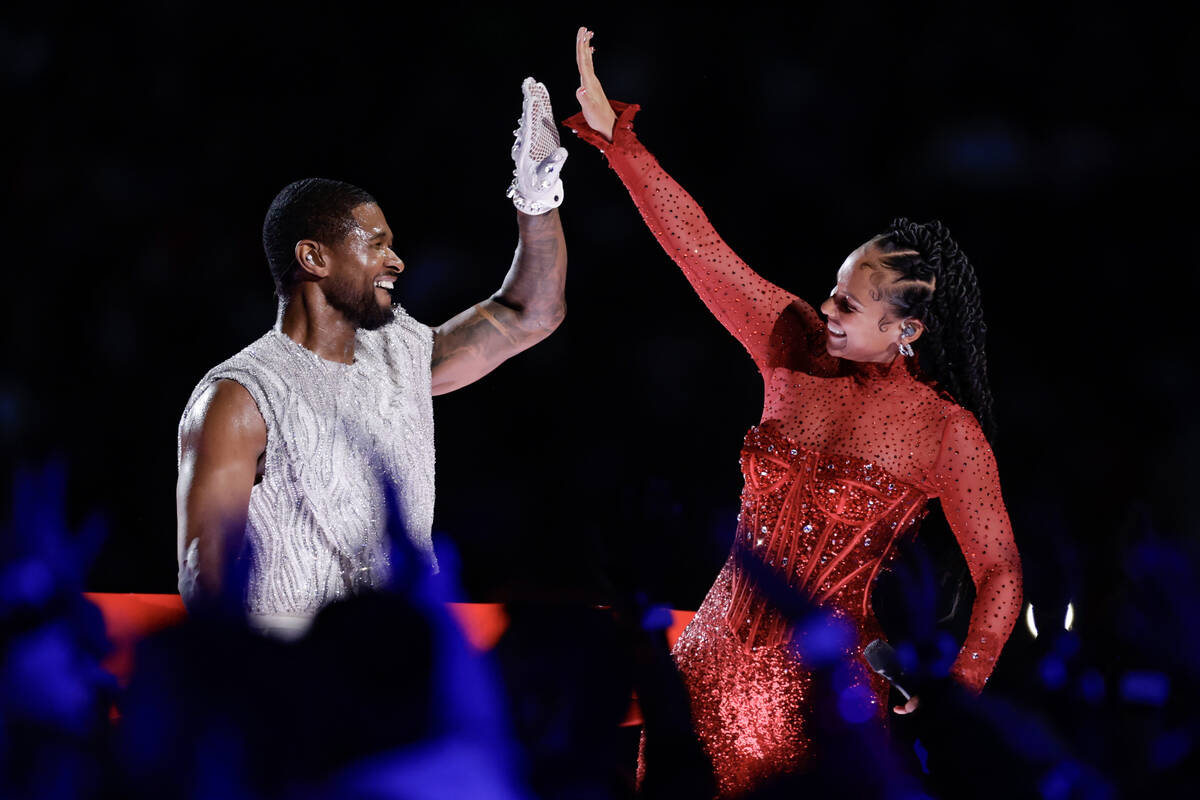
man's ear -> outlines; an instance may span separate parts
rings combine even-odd
[[[296,262],[306,278],[325,278],[329,273],[329,268],[323,256],[322,249],[319,243],[313,240],[301,240],[296,244],[295,251]]]

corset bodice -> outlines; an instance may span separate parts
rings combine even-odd
[[[823,453],[808,449],[783,436],[756,425],[746,435],[740,459],[744,482],[734,548],[749,552],[786,580],[788,585],[818,604],[828,604],[860,621],[870,615],[870,590],[876,576],[894,555],[896,542],[914,528],[924,514],[927,496],[916,487],[906,484],[875,463],[844,455]],[[728,622],[747,647],[778,644],[786,638],[786,626],[743,571],[735,568]]]

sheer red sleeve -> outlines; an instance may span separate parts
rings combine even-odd
[[[1007,512],[1003,503],[995,460],[991,449],[974,416],[961,408],[947,422],[938,459],[930,478],[933,490],[940,498],[945,516],[963,552],[976,588],[976,597],[964,646],[951,667],[951,676],[975,692],[980,692],[993,670],[995,662],[1019,615],[1022,599],[1022,571]]]
[[[612,106],[618,114],[611,143],[588,126],[581,112],[564,121],[579,137],[600,149],[625,185],[653,235],[679,267],[710,311],[744,346],[764,374],[776,365],[805,370],[823,326],[813,307],[758,275],[720,238],[697,202],[667,173],[637,139],[631,125],[639,106],[612,101]]]

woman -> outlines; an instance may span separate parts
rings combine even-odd
[[[739,550],[750,551],[791,586],[854,625],[858,635],[851,658],[859,685],[869,686],[883,716],[888,685],[861,663],[862,646],[883,634],[870,608],[870,588],[903,536],[914,532],[929,500],[937,497],[965,556],[978,591],[965,643],[950,670],[955,680],[980,692],[1017,618],[1021,602],[1021,572],[988,438],[993,423],[983,347],[985,331],[973,269],[941,223],[916,224],[902,218],[851,253],[838,270],[833,290],[817,312],[803,301],[758,276],[719,238],[694,200],[666,174],[633,134],[632,121],[639,106],[608,102],[592,66],[591,31],[579,29],[576,44],[581,112],[564,123],[601,150],[626,186],[650,229],[718,320],[745,346],[761,372],[766,390],[762,418],[746,435],[741,461],[745,482],[734,549],[695,617],[674,648],[675,657],[691,695],[694,720],[723,794],[738,794],[776,773],[801,768],[811,753],[807,724],[809,672],[788,653],[788,623],[764,599],[740,567]],[[924,351],[945,394],[921,379],[914,348]],[[906,714],[917,708],[915,698],[895,711]]]

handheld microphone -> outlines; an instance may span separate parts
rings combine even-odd
[[[902,670],[899,657],[895,649],[888,643],[880,639],[875,639],[866,646],[863,651],[864,658],[873,670],[887,679],[900,693],[906,701],[911,698],[911,694],[901,684],[902,679],[907,682]]]

